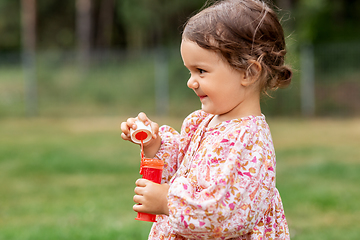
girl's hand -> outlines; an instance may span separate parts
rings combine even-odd
[[[159,132],[159,126],[157,123],[153,122],[147,117],[145,113],[141,112],[140,112],[136,118],[128,118],[126,122],[122,122],[121,125],[121,130],[122,132],[121,137],[125,140],[133,142],[131,139],[130,133],[130,129],[136,130],[137,127],[135,123],[137,119],[138,120],[142,121],[146,126],[150,125],[153,134],[152,135],[152,139],[144,144],[144,150],[145,156],[149,158],[153,158],[160,147],[161,143],[161,139],[158,134]]]
[[[169,184],[158,184],[153,182],[146,179],[139,179],[135,182],[137,187],[133,191],[137,194],[133,198],[134,202],[138,203],[133,206],[133,211],[161,215],[169,215],[167,196],[169,188]]]
[[[138,120],[142,121],[146,126],[150,125],[153,134],[152,138],[155,139],[158,137],[159,126],[157,123],[153,122],[147,117],[145,113],[141,112],[140,112],[137,117],[133,118],[128,118],[126,122],[122,122],[121,124],[121,128],[122,132],[121,137],[125,140],[132,141],[131,138],[130,133],[130,129],[136,130],[137,127],[135,123]]]

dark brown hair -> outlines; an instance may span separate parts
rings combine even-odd
[[[286,87],[291,83],[292,72],[290,68],[284,64],[284,57],[286,53],[283,29],[276,14],[265,2],[258,0],[222,0],[201,11],[197,14],[189,19],[185,26],[183,34],[183,38],[197,43],[200,47],[219,52],[226,61],[234,68],[240,70],[245,70],[247,74],[256,75],[251,66],[255,60],[261,65],[261,71],[257,73],[259,77],[261,90],[267,93],[267,90],[273,90],[279,87]]]

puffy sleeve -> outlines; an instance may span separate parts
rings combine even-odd
[[[159,128],[159,134],[162,140],[160,148],[155,157],[159,159],[164,160],[164,168],[162,176],[162,183],[168,183],[173,176],[176,172],[183,159],[184,154],[187,150],[191,138],[196,130],[198,126],[208,114],[200,110],[194,112],[187,116],[183,122],[180,133],[170,126],[164,125]]]
[[[207,149],[199,149],[201,160],[197,162],[193,177],[178,176],[170,187],[168,196],[170,213],[169,218],[170,224],[176,233],[185,237],[200,239],[225,239],[243,235],[254,230],[254,228],[264,216],[269,207],[275,187],[275,157],[270,132],[264,131],[256,126],[249,126],[243,129],[230,133],[209,145]]]
[[[180,135],[176,130],[169,126],[163,125],[165,126],[161,126],[159,130],[159,134],[162,140],[161,145],[161,146],[155,157],[159,159],[164,160],[164,167],[162,175],[162,182],[160,183],[168,183],[177,170],[178,167],[177,160],[179,153],[179,149]]]

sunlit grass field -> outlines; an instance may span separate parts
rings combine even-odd
[[[129,116],[105,118],[58,118],[0,119],[0,240],[46,240],[50,239],[135,240],[147,239],[151,224],[134,220],[136,213],[132,211],[134,182],[139,176],[139,147],[123,140],[120,136],[119,124]],[[359,239],[360,205],[360,119],[290,119],[268,118],[272,132],[277,155],[277,186],[281,194],[292,237],[296,240],[311,240]],[[182,119],[153,119],[162,124],[170,124],[179,130]]]

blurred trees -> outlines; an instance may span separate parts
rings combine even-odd
[[[5,0],[1,0],[0,3],[0,36],[1,34],[0,41],[0,51],[4,52],[5,51],[16,51],[20,49],[20,36],[21,32],[20,25],[21,18],[20,17],[20,1]]]
[[[37,22],[38,48],[43,49],[74,49],[79,42],[77,33],[78,27],[86,28],[84,23],[79,24],[77,18],[84,19],[76,7],[87,2],[91,4],[90,13],[88,23],[91,31],[88,39],[91,49],[99,49],[120,48],[137,49],[150,48],[162,44],[168,44],[179,40],[179,35],[182,24],[186,21],[187,17],[199,9],[204,4],[205,0],[81,0],[66,0],[62,1],[54,0],[37,0]],[[284,9],[289,10],[291,31],[297,33],[301,41],[323,42],[360,39],[360,31],[354,31],[360,21],[360,1],[354,0],[276,0],[275,4]],[[19,50],[21,45],[20,36],[20,6],[19,1],[9,0],[1,0],[0,5],[0,51],[7,51]]]
[[[162,0],[68,0],[61,1],[55,0],[37,0],[37,37],[37,45],[39,49],[72,49],[78,45],[89,45],[91,49],[103,49],[116,48],[141,49],[157,46],[159,44],[169,44],[175,39],[179,40],[180,27],[191,13],[203,6],[204,0],[174,0],[170,1]],[[2,37],[0,39],[0,51],[14,51],[21,49],[20,29],[20,5],[18,1],[10,0],[2,0],[0,3],[0,32]],[[86,14],[86,7],[90,7],[89,11],[88,20]]]
[[[360,1],[356,0],[298,0],[298,3],[294,12],[296,20],[296,30],[298,34],[298,39],[303,42],[323,43],[360,40],[360,31],[354,31],[359,28],[360,20]]]

